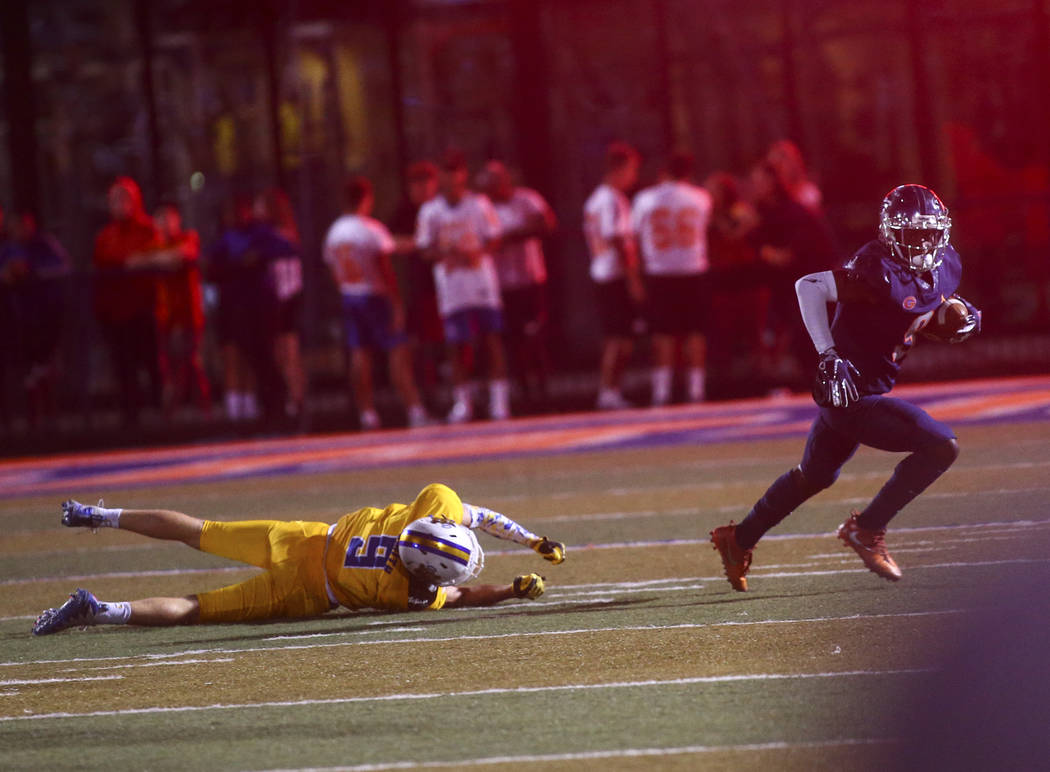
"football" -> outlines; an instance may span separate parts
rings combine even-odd
[[[970,322],[970,312],[965,302],[954,296],[945,300],[939,307],[935,309],[929,322],[922,331],[924,335],[937,341],[951,342],[959,335]]]

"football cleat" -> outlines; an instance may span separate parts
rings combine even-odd
[[[856,511],[852,511],[849,518],[839,527],[837,534],[844,544],[854,550],[860,557],[868,569],[879,576],[890,581],[898,581],[903,576],[900,568],[888,553],[884,540],[885,530],[877,531],[862,528],[856,521],[860,514]]]
[[[88,527],[96,530],[103,525],[104,521],[103,517],[95,511],[97,507],[83,504],[71,499],[62,503],[62,525],[69,527]],[[101,498],[97,505],[100,509],[105,504]]]
[[[746,576],[751,565],[753,550],[742,550],[737,543],[735,533],[736,525],[731,521],[729,525],[716,528],[710,532],[712,543],[721,556],[725,575],[734,590],[745,592],[748,588]]]
[[[93,594],[86,590],[78,588],[61,607],[48,609],[41,613],[34,624],[32,631],[33,635],[39,636],[55,633],[73,626],[83,626],[93,624],[94,616],[99,612],[102,605],[97,600]]]
[[[596,408],[599,410],[621,410],[633,408],[633,404],[626,400],[619,391],[602,389],[600,392],[596,401]]]

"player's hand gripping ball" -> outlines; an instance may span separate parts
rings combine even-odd
[[[530,546],[546,560],[556,565],[562,563],[565,559],[566,549],[563,543],[552,540],[544,536],[533,541]]]
[[[534,573],[529,574],[516,577],[513,583],[513,589],[515,597],[520,598],[533,600],[539,597],[543,594],[545,589],[544,578],[539,575]]]
[[[981,326],[981,311],[968,301],[957,295],[953,295],[944,301],[934,312],[929,322],[922,332],[927,337],[941,342],[956,343],[961,342],[980,332]]]

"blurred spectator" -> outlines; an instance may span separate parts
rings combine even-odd
[[[442,323],[438,310],[436,290],[432,265],[423,256],[415,241],[415,234],[419,211],[422,205],[436,196],[438,189],[438,168],[431,161],[418,161],[409,166],[406,176],[406,197],[399,206],[391,222],[396,248],[406,283],[406,330],[414,344],[419,366],[419,380],[425,391],[432,394],[438,383],[438,369],[444,358],[444,337]]]
[[[707,320],[710,311],[711,293],[708,278],[707,229],[712,207],[711,198],[707,191],[692,183],[695,161],[691,153],[677,152],[669,158],[664,181],[643,190],[634,199],[632,221],[638,240],[645,277],[648,325],[653,341],[652,406],[667,405],[671,399],[677,342],[681,341],[687,372],[687,393],[690,403],[704,400],[706,375],[705,368]]]
[[[300,253],[300,237],[290,200],[284,191],[276,187],[269,187],[255,199],[255,213],[258,220],[268,225],[276,235],[295,247],[294,252],[276,258],[270,262],[269,268],[277,302],[276,313],[275,356],[285,383],[287,400],[285,410],[289,417],[302,419],[304,415],[306,378],[302,361],[300,328],[302,315],[303,277]]]
[[[604,335],[600,369],[600,383],[597,405],[598,409],[623,409],[631,406],[623,396],[620,383],[623,370],[633,350],[632,334],[637,307],[643,302],[644,292],[632,233],[630,203],[625,193],[636,184],[641,157],[631,145],[615,141],[608,146],[605,159],[605,171],[602,181],[586,201],[584,208],[584,231],[590,254],[590,274],[596,288],[598,311]]]
[[[200,243],[197,231],[184,229],[180,212],[175,203],[162,203],[153,214],[161,239],[160,247],[152,256],[152,263],[164,271],[159,281],[157,311],[161,368],[165,384],[165,407],[170,410],[188,400],[190,387],[194,389],[199,408],[209,416],[211,412],[211,388],[203,365],[202,344],[205,323],[203,307],[200,264]]]
[[[148,267],[149,256],[160,244],[159,234],[144,209],[140,190],[136,182],[128,177],[119,177],[110,188],[107,199],[111,221],[97,234],[94,251],[94,307],[101,334],[107,346],[118,389],[119,404],[125,424],[136,423],[144,400],[139,383],[140,369],[145,371],[151,383],[150,398],[154,405],[160,405],[161,382],[157,352],[155,323],[156,279]]]
[[[219,294],[217,333],[223,356],[225,391],[224,395],[227,417],[234,421],[253,420],[259,417],[259,401],[267,419],[274,420],[283,413],[285,391],[283,378],[275,360],[275,342],[280,326],[280,309],[273,279],[272,263],[299,253],[297,247],[280,236],[272,226],[256,218],[251,197],[239,194],[233,201],[230,225],[207,251],[205,261],[208,278],[216,284]]]
[[[467,357],[473,355],[473,344],[482,343],[487,357],[489,380],[489,414],[492,419],[505,419],[510,416],[505,354],[502,341],[503,317],[498,278],[491,254],[499,247],[500,224],[488,197],[468,191],[468,168],[463,154],[452,149],[443,156],[439,178],[440,194],[423,205],[419,213],[416,244],[432,262],[439,308],[452,361],[453,405],[447,419],[454,423],[469,421],[473,416],[473,402],[467,378],[470,367]]]
[[[548,319],[547,272],[541,239],[552,234],[557,226],[556,217],[546,200],[535,190],[515,185],[507,168],[501,161],[492,160],[485,165],[478,177],[478,186],[491,200],[502,229],[500,248],[494,255],[501,291],[509,352],[522,380],[526,398],[537,406],[545,403],[550,365],[546,342]]]
[[[4,208],[0,205],[0,329],[7,331],[16,330],[17,323],[14,306],[14,278],[20,270],[16,252],[9,248],[9,235],[6,229]],[[9,374],[14,371],[18,335],[5,334],[0,336],[0,428],[7,432],[11,427],[11,412],[8,385]]]
[[[0,245],[0,279],[9,293],[10,326],[4,328],[17,347],[14,352],[25,398],[29,427],[35,428],[55,418],[55,391],[61,372],[60,350],[68,301],[68,282],[71,264],[68,254],[54,237],[40,231],[35,213],[25,209],[16,211],[12,229],[12,238]]]
[[[767,321],[766,370],[774,381],[796,390],[807,390],[816,355],[801,320],[793,285],[799,276],[837,267],[838,258],[830,228],[823,215],[813,213],[794,199],[774,166],[762,161],[752,170],[752,181],[756,208],[759,215],[759,226],[753,233],[753,241],[763,264],[771,294],[769,314]]]
[[[708,229],[708,242],[712,284],[712,304],[709,318],[708,361],[711,368],[720,368],[734,384],[734,392],[745,378],[752,380],[757,371],[762,344],[762,335],[768,313],[770,289],[763,277],[763,271],[750,236],[759,223],[756,209],[741,196],[739,184],[734,176],[726,172],[715,172],[705,180],[704,186],[712,197],[712,217]]]
[[[776,170],[791,198],[811,212],[818,214],[822,211],[822,193],[810,177],[800,149],[795,143],[787,139],[782,139],[773,143],[768,149],[765,160]]]
[[[384,225],[370,216],[374,205],[373,185],[367,178],[359,176],[349,179],[344,187],[344,213],[329,227],[324,246],[324,259],[330,268],[341,295],[347,347],[350,351],[350,372],[362,429],[378,429],[381,422],[373,404],[372,350],[380,350],[387,354],[391,381],[406,407],[409,426],[423,426],[428,421],[416,386],[405,328],[405,310],[391,260],[395,247],[394,240]]]

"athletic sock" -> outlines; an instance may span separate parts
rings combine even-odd
[[[130,602],[99,602],[99,611],[92,618],[89,624],[105,624],[118,625],[127,624],[130,618],[131,613]]]
[[[672,388],[673,372],[672,368],[668,367],[659,367],[653,369],[651,374],[652,390],[652,404],[655,406],[665,405],[670,402]]]
[[[699,402],[704,400],[706,395],[706,372],[704,368],[690,368],[687,373],[688,389],[688,397],[691,402]]]

